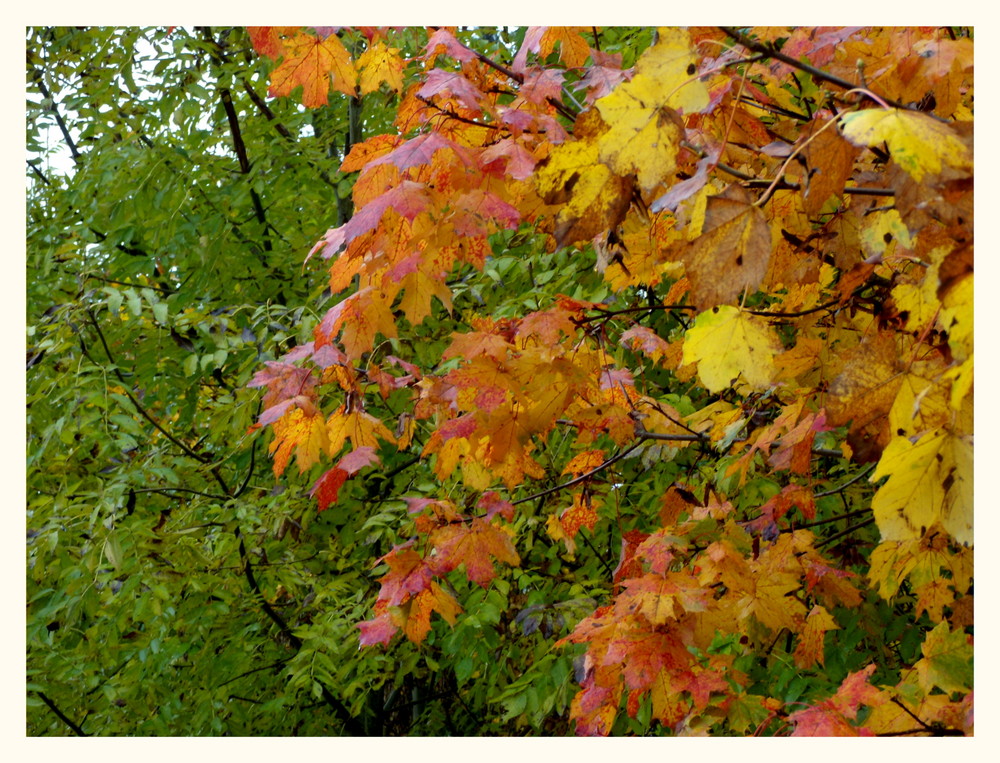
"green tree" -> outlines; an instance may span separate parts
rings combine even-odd
[[[28,30],[28,672],[29,734],[647,734],[952,735],[972,733],[972,39],[958,29],[249,28]],[[52,145],[73,164],[65,171],[49,154]]]

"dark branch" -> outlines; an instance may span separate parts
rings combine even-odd
[[[42,73],[36,68],[32,68],[33,79],[43,97],[52,103],[47,109],[53,113],[60,130],[75,162],[77,162],[82,158],[63,118],[56,106],[55,101],[50,92],[44,84]]]
[[[35,692],[56,716],[61,720],[78,736],[85,737],[90,735],[84,732],[81,727],[68,718],[45,693],[36,690]]]
[[[780,52],[771,45],[750,39],[734,28],[719,26],[721,30],[745,47],[769,57],[774,58],[794,68],[809,74],[818,80],[830,83],[845,90],[852,90],[859,87],[859,85],[837,77]],[[900,109],[909,109],[905,105],[893,100],[883,97],[882,101]],[[872,100],[871,96],[862,94],[865,99]]]

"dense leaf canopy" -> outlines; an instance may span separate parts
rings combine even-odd
[[[970,735],[973,729],[973,41],[959,28],[179,28],[40,28],[28,29],[27,692],[29,735]]]

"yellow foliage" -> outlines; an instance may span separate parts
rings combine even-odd
[[[764,390],[772,383],[776,372],[774,357],[781,349],[778,337],[764,319],[730,306],[721,306],[715,309],[701,313],[686,333],[682,363],[698,363],[698,376],[710,392],[717,393],[732,385],[737,378],[756,390]]]

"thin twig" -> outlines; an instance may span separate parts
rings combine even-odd
[[[838,487],[830,490],[815,494],[815,498],[823,497],[836,494],[841,492],[847,487],[863,478],[875,468],[876,464],[872,464],[868,468],[863,470],[846,482]]]
[[[823,540],[822,542],[816,545],[817,550],[843,537],[852,533],[857,530],[867,526],[875,522],[874,516],[873,517],[864,521],[851,526],[840,532]]]
[[[527,497],[513,501],[511,505],[515,505],[540,498],[583,482],[604,469],[625,457],[642,445],[641,439],[628,448],[611,457],[597,467],[567,482],[542,491]]]

